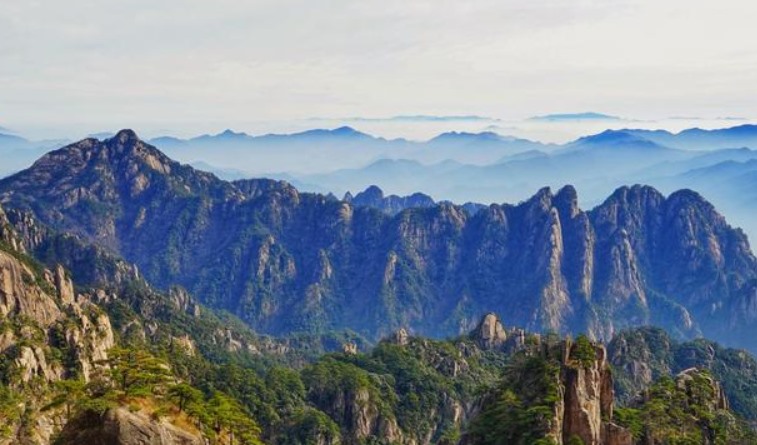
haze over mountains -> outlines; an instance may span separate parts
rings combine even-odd
[[[683,188],[694,189],[711,201],[735,225],[744,229],[752,239],[757,239],[757,224],[752,216],[757,210],[756,186],[753,160],[757,159],[757,125],[742,125],[714,130],[689,129],[676,133],[661,130],[609,130],[560,145],[543,143],[498,134],[494,132],[446,132],[423,142],[375,137],[346,126],[330,130],[312,130],[290,134],[272,134],[256,136],[230,131],[187,139],[160,136],[149,141],[173,158],[228,179],[263,177],[286,180],[304,191],[331,193],[341,197],[347,192],[355,194],[375,184],[388,194],[405,195],[421,192],[439,201],[490,203],[518,202],[526,199],[546,184],[557,189],[569,183],[577,188],[582,206],[594,206],[619,186],[639,183],[652,185],[667,193]],[[1,136],[0,153],[4,160],[0,168],[0,175],[18,171],[51,148],[62,145],[61,141],[32,142],[16,136]],[[611,117],[596,113],[541,116],[561,120],[586,115],[604,122]]]

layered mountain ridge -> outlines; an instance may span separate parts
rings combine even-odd
[[[126,129],[108,140],[86,139],[45,155],[27,170],[0,181],[0,201],[6,207],[29,211],[51,228],[71,232],[108,248],[139,266],[140,272],[159,287],[181,284],[203,302],[236,314],[260,332],[275,334],[348,328],[375,340],[403,326],[421,335],[444,336],[467,332],[486,311],[502,313],[505,324],[559,332],[586,332],[596,339],[608,339],[621,328],[655,323],[684,338],[703,334],[744,348],[755,331],[754,292],[757,264],[743,232],[732,228],[699,194],[685,189],[666,196],[647,186],[622,187],[590,212],[579,209],[576,190],[567,186],[554,193],[547,187],[519,205],[495,204],[472,213],[449,202],[401,210],[394,215],[316,194],[302,193],[284,182],[261,180],[227,182],[173,161]]]

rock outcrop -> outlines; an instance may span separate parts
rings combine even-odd
[[[348,389],[313,393],[310,396],[318,408],[325,412],[341,426],[343,433],[343,442],[347,445],[357,445],[370,438],[381,438],[388,443],[396,443],[401,441],[403,436],[397,422],[393,417],[385,415],[380,408],[380,401],[367,388],[352,388]]]
[[[33,320],[45,329],[61,317],[61,311],[51,294],[52,286],[46,279],[50,275],[40,277],[27,265],[22,263],[8,252],[0,251],[0,315],[4,318],[16,316],[22,316]]]
[[[689,368],[679,373],[675,379],[677,387],[690,394],[689,387],[692,386],[697,378],[704,378],[711,389],[711,399],[704,401],[712,411],[725,410],[729,410],[729,404],[722,387],[721,384],[708,373],[704,374],[701,369],[695,368]]]
[[[66,425],[56,443],[61,445],[205,445],[205,441],[200,435],[177,427],[169,423],[158,421],[139,413],[134,413],[122,408],[108,410],[102,415],[90,412],[86,413],[79,418],[73,420]]]
[[[422,193],[415,193],[409,196],[401,196],[393,195],[385,196],[384,193],[378,186],[373,185],[353,196],[349,191],[344,196],[343,201],[351,204],[356,207],[370,207],[378,209],[390,215],[394,215],[408,208],[422,208],[435,206],[437,204],[431,197]]]
[[[483,349],[491,349],[499,347],[503,345],[507,339],[507,334],[497,315],[493,313],[488,313],[483,318],[477,327],[473,332],[472,337]]]
[[[563,419],[556,422],[562,425],[562,443],[568,443],[569,439],[575,436],[581,439],[585,445],[632,445],[632,437],[630,432],[612,423],[613,415],[614,395],[612,378],[604,346],[593,346],[595,356],[591,362],[579,360],[575,358],[578,345],[567,342],[566,349],[569,353],[562,372],[562,383],[564,387],[564,399],[562,408],[557,410],[563,414]]]

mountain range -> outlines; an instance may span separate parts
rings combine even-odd
[[[271,175],[289,181],[306,191],[342,193],[362,190],[371,185],[377,185],[391,193],[405,195],[420,191],[441,200],[488,203],[517,202],[526,199],[545,184],[557,189],[569,183],[580,191],[582,205],[595,206],[615,189],[626,184],[642,183],[654,186],[669,193],[682,188],[692,188],[710,200],[736,225],[743,228],[752,238],[757,237],[757,224],[752,217],[757,208],[748,196],[755,183],[748,174],[732,176],[725,189],[716,169],[709,178],[707,168],[725,162],[747,163],[757,157],[757,126],[745,125],[724,130],[692,130],[674,134],[660,131],[632,130],[611,130],[585,137],[559,147],[533,147],[505,155],[497,160],[486,164],[466,162],[459,154],[458,159],[425,163],[412,158],[379,159],[359,168],[337,169],[326,173]],[[484,147],[485,143],[471,142],[471,145]],[[466,153],[461,147],[457,153]]]
[[[544,185],[557,189],[569,183],[578,190],[581,206],[594,207],[621,185],[641,183],[653,186],[667,193],[683,188],[694,189],[716,205],[732,224],[744,229],[751,238],[757,237],[757,226],[752,215],[757,209],[749,194],[755,184],[749,175],[734,175],[726,185],[718,177],[720,170],[714,170],[711,179],[705,169],[727,161],[743,163],[757,158],[757,127],[749,124],[716,130],[690,129],[674,133],[662,130],[623,129],[606,131],[563,144],[547,144],[493,133],[447,132],[425,141],[374,137],[346,126],[330,130],[319,129],[290,134],[250,135],[229,130],[216,134],[184,139],[169,136],[156,138],[149,141],[173,158],[230,180],[261,176],[284,180],[296,186],[298,190],[342,196],[347,192],[356,193],[375,184],[390,194],[405,195],[421,192],[439,201],[492,203],[524,201]],[[28,166],[50,148],[63,144],[55,141],[34,142],[13,136],[0,139],[0,153],[5,160],[0,167],[0,175],[12,173]],[[113,135],[104,133],[92,137],[105,138]]]
[[[575,188],[567,186],[554,193],[547,187],[519,205],[476,206],[475,211],[445,202],[403,209],[396,206],[389,212],[323,195],[300,192],[288,183],[269,180],[226,181],[174,161],[127,129],[106,140],[87,139],[47,154],[28,169],[0,181],[0,201],[7,208],[30,211],[42,224],[83,237],[138,265],[141,274],[161,288],[180,283],[205,304],[234,313],[260,333],[281,334],[349,329],[372,341],[403,327],[417,333],[439,337],[467,332],[485,312],[501,312],[505,323],[536,331],[585,332],[598,339],[609,339],[622,328],[657,324],[685,339],[702,334],[735,346],[751,348],[754,331],[757,265],[744,232],[730,227],[713,206],[692,190],[681,190],[666,196],[648,186],[621,187],[591,211],[581,210]],[[671,151],[651,144],[649,150],[667,155]]]

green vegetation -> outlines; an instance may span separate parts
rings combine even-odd
[[[560,365],[556,357],[538,355],[532,356],[526,353],[518,353],[506,368],[502,381],[489,400],[482,412],[473,422],[469,428],[475,444],[486,445],[525,445],[539,443],[549,443],[545,437],[549,427],[549,423],[554,414],[555,404],[559,401],[558,392]]]
[[[736,417],[721,404],[716,384],[710,373],[706,371],[691,371],[676,378],[664,377],[649,388],[645,395],[644,401],[634,408],[618,409],[616,422],[630,429],[637,440],[643,439],[654,443],[687,445],[710,444],[734,445],[752,443],[757,443],[757,434],[747,425]]]
[[[582,334],[577,337],[571,352],[571,359],[577,362],[580,366],[587,367],[591,366],[596,360],[596,352],[590,341],[586,336]]]
[[[81,380],[62,380],[55,384],[51,403],[46,406],[45,411],[63,406],[68,418],[88,417],[92,413],[99,414],[116,407],[129,407],[130,410],[144,412],[157,419],[166,418],[171,422],[186,417],[214,443],[235,443],[241,445],[261,445],[259,427],[250,414],[237,400],[219,391],[205,393],[183,382],[178,382],[172,374],[170,366],[159,358],[143,350],[125,347],[118,347],[109,351],[109,359],[101,365],[109,372],[100,374],[86,384]]]
[[[621,404],[630,402],[651,383],[640,379],[638,374],[633,372],[635,362],[648,369],[653,381],[694,367],[708,370],[723,386],[731,408],[738,414],[748,419],[757,419],[757,360],[746,351],[722,347],[717,343],[704,339],[682,342],[674,341],[663,329],[647,327],[625,331],[618,334],[608,346],[608,353],[613,367],[616,396]]]

